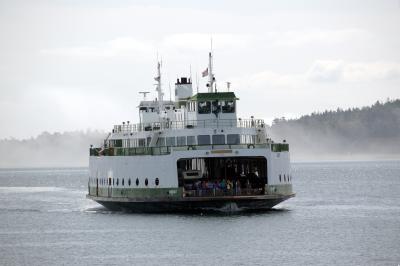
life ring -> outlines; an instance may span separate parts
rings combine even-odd
[[[254,144],[249,144],[247,145],[248,149],[253,148],[254,150],[255,146]]]

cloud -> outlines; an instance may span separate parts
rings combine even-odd
[[[306,74],[309,80],[313,81],[336,82],[340,81],[349,82],[362,82],[376,80],[384,80],[400,78],[400,63],[388,62],[345,62],[341,60],[319,60],[313,64]]]
[[[247,45],[251,42],[252,38],[250,35],[238,34],[228,34],[222,33],[218,34],[194,33],[181,33],[179,34],[173,34],[165,36],[160,42],[145,40],[140,40],[130,37],[121,37],[102,43],[82,46],[66,47],[50,49],[43,49],[39,52],[46,55],[69,56],[97,56],[101,57],[124,56],[134,56],[145,53],[154,54],[155,51],[163,51],[168,54],[173,52],[171,50],[203,51],[210,50],[210,41],[212,37],[213,42],[212,44],[214,49],[239,49]]]
[[[305,75],[306,75],[309,80],[314,81],[319,81],[334,82],[338,81],[343,77],[344,62],[343,62],[339,60],[333,61],[335,60],[330,60],[322,61],[320,60],[315,62],[307,72]]]
[[[104,43],[82,46],[66,47],[50,49],[44,49],[39,52],[46,55],[69,56],[96,56],[101,57],[124,56],[133,56],[140,55],[144,53],[154,53],[156,49],[153,43],[148,41],[142,41],[129,37],[121,37],[110,40]]]
[[[270,88],[274,89],[287,89],[306,88],[314,83],[333,83],[342,82],[351,83],[388,80],[396,79],[400,78],[400,63],[390,62],[374,62],[370,63],[352,62],[346,62],[342,60],[317,60],[305,71],[301,73],[280,73],[268,70],[229,79],[235,87],[248,87],[256,90],[263,91]]]
[[[277,46],[299,46],[311,44],[334,44],[343,43],[348,41],[357,39],[361,39],[365,40],[371,38],[371,33],[363,29],[351,28],[353,29],[328,30],[316,29],[298,30],[294,31],[276,32],[271,32],[267,34],[272,41],[273,44]]]
[[[250,43],[253,38],[251,35],[239,34],[231,34],[221,33],[217,34],[195,33],[181,33],[179,34],[174,34],[166,36],[163,41],[163,45],[166,47],[180,48],[198,50],[208,50],[210,47],[210,39],[211,37],[213,42],[212,44],[214,49],[239,48],[244,47]]]

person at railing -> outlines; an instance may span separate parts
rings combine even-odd
[[[235,183],[235,193],[236,195],[240,195],[241,193],[241,184],[239,179],[237,179]]]
[[[219,183],[219,188],[224,191],[226,190],[227,186],[225,179],[222,179]]]

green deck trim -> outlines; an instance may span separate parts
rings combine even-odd
[[[292,188],[292,184],[279,184],[277,185],[267,185],[266,188],[266,193],[270,195],[278,194],[279,195],[289,195],[293,194]]]
[[[177,198],[182,198],[182,188],[178,188],[174,187],[170,188],[128,188],[130,187],[123,188],[117,187],[119,188],[113,187],[99,187],[96,194],[96,187],[91,186],[89,189],[89,195],[94,196],[102,197],[123,198],[131,198],[150,199],[154,199]]]
[[[234,92],[216,92],[214,93],[198,93],[192,97],[191,96],[190,100],[197,101],[204,101],[223,100],[240,100],[235,96]]]
[[[90,185],[89,190],[89,194],[90,196],[110,198],[128,198],[146,200],[169,199],[179,199],[183,197],[183,188],[172,187],[170,188],[132,188],[128,187],[124,188],[106,187],[99,187],[97,192],[95,187]],[[292,184],[281,184],[277,185],[266,185],[266,195],[257,195],[260,196],[274,196],[272,195],[288,196],[293,195]],[[220,197],[217,196],[209,198],[223,198],[228,196]],[[202,198],[208,198],[206,197],[199,197]],[[255,195],[250,196],[254,197]]]

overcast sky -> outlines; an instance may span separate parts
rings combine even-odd
[[[215,72],[219,91],[225,90],[226,81],[232,82],[232,88],[240,99],[238,110],[241,118],[253,116],[271,121],[275,117],[295,117],[315,111],[369,105],[378,100],[400,98],[400,1],[225,1],[72,1],[0,1],[0,138],[28,138],[44,131],[48,132],[93,129],[111,130],[112,125],[128,120],[138,122],[137,106],[141,98],[139,91],[151,91],[155,97],[154,77],[156,70],[157,53],[163,59],[164,91],[168,100],[170,83],[172,88],[177,76],[189,76],[191,67],[193,78],[207,67],[207,56],[212,36],[213,42]],[[205,79],[200,78],[199,89],[206,92]]]

